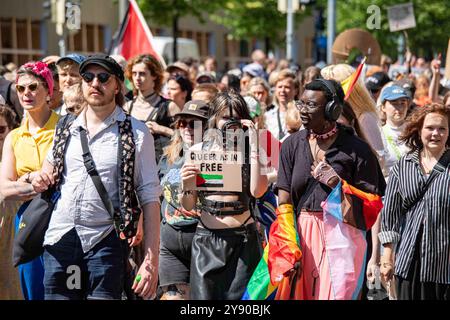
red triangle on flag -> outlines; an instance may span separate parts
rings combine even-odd
[[[200,186],[206,183],[206,180],[199,175],[197,175],[196,178],[196,186]]]

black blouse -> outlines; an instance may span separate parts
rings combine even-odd
[[[325,153],[326,161],[330,164],[340,177],[352,185],[363,191],[377,194],[383,196],[385,191],[386,185],[380,166],[377,159],[367,143],[363,141],[355,135],[353,129],[338,124],[338,135],[335,141]],[[313,162],[313,158],[308,140],[308,130],[302,130],[293,134],[286,139],[281,146],[277,187],[290,193],[293,204],[296,210],[302,195],[306,191],[308,182],[312,183],[314,179],[311,174],[311,166]],[[320,204],[327,198],[332,189],[321,183],[317,183],[302,207],[306,210],[311,211],[322,211]]]

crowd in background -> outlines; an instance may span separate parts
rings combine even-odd
[[[251,55],[252,62],[239,68],[221,71],[214,56],[198,61],[191,58],[175,62],[164,69],[159,61],[151,55],[143,54],[127,60],[120,56],[111,56],[122,70],[111,72],[112,61],[105,67],[99,62],[91,62],[98,69],[97,74],[83,65],[87,57],[75,53],[62,57],[50,56],[42,59],[43,67],[33,62],[29,65],[17,66],[12,63],[0,67],[0,299],[44,299],[58,296],[47,293],[47,285],[57,285],[44,277],[44,263],[41,257],[17,269],[12,266],[12,245],[24,203],[36,196],[36,182],[49,152],[58,119],[68,114],[83,115],[93,106],[86,97],[85,83],[109,84],[108,72],[121,79],[120,94],[115,91],[115,104],[147,127],[152,136],[153,150],[161,191],[160,219],[158,289],[155,293],[159,299],[240,299],[268,241],[270,226],[277,217],[276,209],[281,203],[298,205],[301,217],[317,218],[315,213],[335,185],[313,173],[318,162],[327,160],[337,176],[365,191],[384,196],[384,207],[367,237],[369,248],[364,266],[368,282],[374,282],[379,273],[390,298],[411,299],[450,299],[450,228],[448,214],[450,210],[450,165],[444,161],[449,146],[450,88],[445,86],[440,59],[430,61],[408,54],[403,66],[384,55],[379,65],[366,65],[347,100],[339,87],[353,75],[359,62],[302,67],[286,60],[268,59],[264,51],[256,50]],[[184,189],[182,185],[198,172],[184,160],[186,148],[207,148],[194,134],[194,122],[200,122],[202,133],[208,128],[224,128],[220,122],[237,118],[245,128],[259,132],[259,140],[271,141],[261,148],[250,148],[249,157],[265,157],[264,173],[252,163],[242,167],[243,192],[229,194],[203,194]],[[127,254],[123,273],[130,273],[130,281],[124,285],[124,298],[135,299],[147,289],[137,290],[134,278],[147,255],[141,229]],[[300,299],[334,299],[320,268],[321,284],[294,296]],[[295,168],[307,177],[312,177],[323,184],[313,186],[313,200],[301,199],[308,186],[296,173]],[[315,114],[314,108],[327,108],[332,101],[343,106],[338,116]],[[320,227],[310,225],[313,220],[300,220],[299,225],[313,233],[320,233]],[[323,265],[320,255],[313,252],[304,258]],[[341,149],[336,141],[356,145],[354,150]],[[368,286],[364,285],[358,298],[366,299]],[[231,202],[235,202],[234,213],[225,213]],[[311,160],[297,148],[311,151]],[[301,139],[309,140],[309,145],[299,144]],[[305,262],[305,269],[312,268],[311,262]],[[425,183],[434,174],[431,186]],[[310,282],[305,278],[298,288]],[[397,291],[390,288],[396,281]],[[300,164],[304,155],[306,165]],[[89,72],[81,72],[80,65]],[[280,293],[279,298],[288,298]]]

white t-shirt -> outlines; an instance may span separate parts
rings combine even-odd
[[[279,140],[280,140],[284,137],[280,137],[280,124],[281,126],[282,131],[286,136],[288,133],[285,122],[286,112],[279,111],[279,122],[278,119],[278,114],[279,106],[274,106],[276,107],[270,110],[265,113],[265,120],[266,128],[271,132],[273,136]]]
[[[385,139],[387,148],[387,153],[385,159],[385,166],[386,172],[384,172],[386,177],[388,175],[390,170],[401,157],[409,150],[405,144],[399,142],[399,138],[405,128],[405,124],[399,127],[394,127],[386,123],[382,128],[382,133]]]

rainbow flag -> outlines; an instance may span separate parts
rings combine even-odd
[[[297,229],[296,217],[292,205],[282,205],[277,208],[277,218],[271,225],[269,236],[269,243],[268,264],[271,281],[272,284],[278,283],[283,279],[287,272],[294,268],[295,264],[301,259],[302,253],[300,247],[300,242]]]
[[[263,256],[253,274],[249,282],[242,298],[242,300],[273,300],[276,294],[278,284],[273,285],[270,280],[270,276],[268,266],[268,261],[269,243],[265,248]]]
[[[223,175],[221,174],[198,174],[196,178],[196,186],[199,187],[223,187]]]
[[[279,284],[290,270],[294,268],[295,264],[301,259],[302,255],[297,229],[296,217],[293,210],[293,206],[284,204],[278,207],[276,211],[277,217],[275,221],[271,224],[269,236],[269,241],[266,247],[262,258],[251,278],[242,299],[245,300],[269,300],[274,298]]]
[[[344,91],[345,95],[345,96],[344,100],[347,101],[350,95],[353,90],[356,83],[361,73],[366,60],[366,56],[364,58],[354,73],[340,83]]]
[[[335,300],[354,300],[358,299],[365,277],[364,270],[364,266],[366,258],[367,245],[366,238],[366,230],[370,229],[374,223],[382,207],[381,198],[380,196],[364,192],[350,185],[346,181],[342,181],[334,188],[328,197],[321,205],[324,211],[324,237],[327,257],[329,262],[331,282]]]

